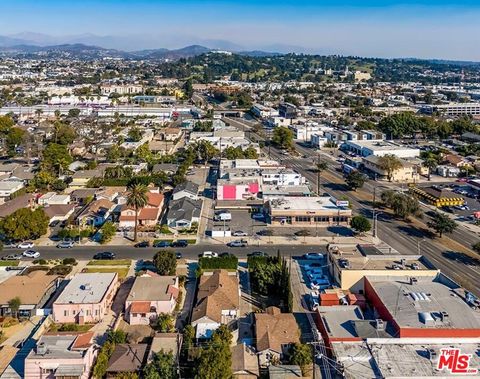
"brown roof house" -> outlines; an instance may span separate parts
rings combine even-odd
[[[91,202],[90,204],[86,205],[77,218],[77,222],[82,225],[96,226],[100,226],[112,218],[112,213],[115,208],[116,204],[106,199],[100,199]]]
[[[284,358],[292,344],[300,342],[298,326],[293,314],[289,313],[281,313],[280,309],[276,307],[268,307],[264,313],[255,313],[255,329],[257,345],[257,353],[260,366],[265,367],[269,366],[272,361],[279,361]]]
[[[147,195],[148,200],[147,205],[143,208],[139,209],[138,214],[138,224],[141,226],[154,226],[156,225],[161,214],[164,202],[164,198],[163,194],[159,193],[152,192],[148,192]],[[119,227],[135,227],[135,209],[125,204],[123,204],[120,212],[119,223]]]
[[[121,373],[138,373],[141,371],[147,360],[148,352],[148,344],[117,344],[108,362],[107,374],[107,378],[114,378]]]
[[[11,310],[8,303],[12,299],[16,297],[20,298],[21,304],[19,310],[19,315],[25,317],[35,316],[46,304],[58,287],[60,277],[56,275],[47,275],[47,271],[37,270],[25,275],[18,275],[9,278],[0,284],[0,316],[11,315]]]
[[[200,279],[195,307],[193,308],[191,322],[192,326],[196,328],[196,338],[205,339],[210,338],[213,332],[222,324],[228,325],[239,317],[239,305],[240,293],[238,277],[236,272],[232,273],[225,270],[214,270],[216,271],[203,273]]]
[[[259,369],[258,361],[256,353],[253,349],[245,344],[242,343],[231,347],[232,357],[232,364],[231,366],[232,370],[233,378],[238,379],[255,379],[260,376]]]

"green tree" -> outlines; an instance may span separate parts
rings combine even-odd
[[[292,131],[288,128],[286,127],[276,127],[273,132],[272,141],[275,145],[281,148],[290,150],[294,148],[294,135]]]
[[[56,177],[51,173],[47,171],[42,170],[35,174],[33,180],[28,184],[35,189],[40,190],[44,190],[49,191],[52,185],[56,180]]]
[[[355,191],[363,186],[366,180],[365,175],[359,172],[360,171],[353,170],[355,171],[351,171],[345,178],[345,181],[349,189]]]
[[[118,145],[114,145],[108,149],[106,155],[107,160],[110,162],[117,162],[122,156],[123,151],[121,150],[124,148],[120,148]]]
[[[128,132],[128,137],[130,141],[137,142],[141,140],[142,136],[142,134],[140,130],[136,127],[132,127]]]
[[[452,233],[456,229],[458,225],[456,221],[452,220],[448,215],[443,214],[439,212],[435,212],[432,217],[431,221],[427,222],[428,227],[434,229],[437,234],[438,232],[440,239],[444,233]]]
[[[14,127],[12,128],[11,128],[7,135],[6,139],[6,143],[9,155],[11,156],[15,155],[15,148],[23,143],[26,133],[24,130]]]
[[[301,369],[303,375],[306,375],[306,369],[308,365],[312,364],[312,349],[310,345],[298,343],[296,343],[291,346],[289,353],[289,363],[294,365],[298,365]]]
[[[418,200],[411,196],[410,195],[390,190],[388,190],[381,193],[381,199],[385,206],[392,209],[396,217],[404,218],[404,220],[408,220],[410,216],[421,216],[420,206]]]
[[[153,155],[152,152],[149,147],[148,143],[145,143],[140,146],[135,152],[136,157],[141,161],[144,162],[151,163],[153,159]]]
[[[170,314],[166,313],[160,313],[157,318],[156,323],[158,331],[162,333],[170,333],[174,331],[175,329],[174,319],[173,318]]]
[[[126,343],[127,338],[126,334],[123,330],[119,329],[115,330],[110,329],[107,333],[107,341],[114,345],[117,344],[121,344]]]
[[[390,182],[392,179],[393,173],[403,167],[402,161],[399,158],[392,154],[386,154],[386,155],[379,157],[378,162],[379,168],[387,172],[387,178]]]
[[[193,96],[194,91],[193,89],[193,85],[192,78],[191,80],[190,78],[186,80],[183,86],[183,90],[185,94],[185,97],[189,99]]]
[[[0,228],[7,237],[14,240],[21,240],[36,239],[45,234],[46,234],[49,221],[49,218],[41,207],[33,211],[28,208],[21,208],[11,214],[0,222]]]
[[[79,111],[81,110],[77,108],[73,108],[68,111],[68,117],[74,118],[79,117],[81,111]]]
[[[207,162],[214,158],[214,157],[219,155],[219,151],[208,141],[199,141],[195,143],[194,148],[196,152],[198,159],[204,161],[206,165],[208,163]]]
[[[228,330],[224,330],[227,326],[223,325],[213,333],[211,341],[209,342],[207,346],[201,349],[197,367],[197,371],[195,377],[197,379],[228,379],[232,378],[231,363],[232,358],[230,348],[231,334]]]
[[[110,242],[111,240],[114,236],[116,232],[116,227],[114,223],[110,221],[108,221],[101,227],[100,231],[101,235],[99,243],[104,244]]]
[[[41,168],[46,171],[54,171],[56,170],[58,174],[63,170],[68,168],[68,167],[72,162],[73,160],[69,153],[67,146],[54,143],[49,143],[43,152],[43,158],[41,164]]]
[[[57,120],[54,124],[54,131],[53,142],[62,145],[67,145],[72,144],[76,137],[76,133],[75,130],[71,127]]]
[[[109,356],[103,351],[100,351],[97,357],[94,368],[93,372],[93,376],[98,379],[102,379],[105,375],[108,367]]]
[[[148,189],[145,185],[138,183],[132,182],[127,188],[127,199],[126,204],[129,206],[134,208],[135,212],[134,238],[134,241],[137,241],[138,218],[138,214],[139,210],[143,208],[147,205],[148,201],[148,197],[147,195]]]
[[[370,221],[364,216],[362,215],[358,215],[353,217],[352,218],[350,224],[351,228],[355,230],[356,232],[361,233],[365,233],[371,230],[371,225]]]
[[[428,170],[428,179],[430,182],[432,170],[433,171],[438,166],[438,162],[436,158],[434,157],[429,157],[423,161],[423,166],[427,168]]]
[[[143,371],[143,379],[176,379],[177,375],[175,366],[175,360],[174,356],[172,352],[165,352],[163,349],[158,352],[154,354],[152,362],[146,365]]]
[[[18,317],[18,312],[21,305],[21,299],[17,296],[8,301],[8,306],[13,314],[14,314],[17,319]]]
[[[0,134],[2,134],[6,135],[8,132],[15,124],[11,116],[7,115],[3,116],[0,116]]]
[[[192,348],[195,338],[195,330],[191,324],[187,324],[189,325],[186,325],[183,331],[183,347],[188,350],[191,346]]]
[[[258,155],[257,151],[254,147],[250,146],[248,148],[244,150],[243,155],[245,159],[258,159]]]
[[[480,254],[480,242],[478,242],[472,245],[472,249],[476,252]]]
[[[176,257],[173,251],[161,250],[154,255],[153,261],[158,273],[163,276],[172,275],[176,275],[176,267],[177,263],[176,261]]]

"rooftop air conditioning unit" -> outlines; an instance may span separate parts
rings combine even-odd
[[[441,311],[440,314],[440,318],[442,322],[444,322],[448,320],[449,316],[449,314],[445,311]]]
[[[418,283],[418,279],[415,277],[411,277],[410,280],[410,285],[414,285]]]
[[[375,322],[375,326],[376,330],[385,330],[385,322],[381,319],[376,319]]]

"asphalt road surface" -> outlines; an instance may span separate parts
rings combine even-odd
[[[72,257],[78,260],[91,260],[94,254],[105,251],[114,252],[117,259],[151,259],[155,253],[164,248],[135,248],[131,246],[108,246],[102,247],[82,246],[78,246],[68,249],[61,249],[54,247],[49,247],[39,246],[32,249],[41,253],[40,259],[60,259]],[[199,255],[206,251],[211,251],[219,253],[226,252],[236,255],[239,258],[246,258],[249,253],[256,251],[262,251],[272,256],[276,255],[278,251],[284,256],[289,256],[296,257],[308,252],[326,252],[325,244],[321,246],[303,245],[272,245],[252,246],[241,248],[231,248],[221,245],[192,245],[185,248],[166,249],[182,253],[182,258],[191,259],[197,259]],[[21,253],[25,250],[17,249],[5,249],[0,255],[17,254]]]

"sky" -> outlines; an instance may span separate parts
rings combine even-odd
[[[417,57],[480,61],[480,0],[335,0],[266,0],[262,1],[244,0],[231,1],[221,0],[40,0],[0,0],[0,35],[33,38],[44,44],[71,42],[90,43],[105,47],[129,50],[166,47],[177,48],[192,44],[200,44],[210,47],[243,50],[259,49],[284,52],[290,51],[318,53],[383,57]]]

